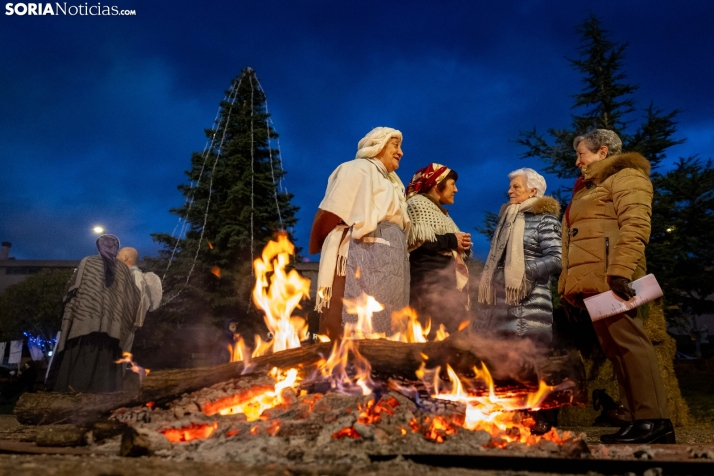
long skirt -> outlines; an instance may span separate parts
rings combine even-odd
[[[119,340],[111,337],[105,333],[96,332],[86,335],[71,339],[66,342],[64,350],[58,356],[57,363],[58,369],[53,391],[58,392],[85,392],[96,393],[121,391],[123,380],[122,364],[114,363],[121,358],[122,351],[119,345]]]
[[[363,293],[371,296],[383,306],[383,310],[372,315],[372,331],[379,333],[383,332],[389,335],[392,331],[391,313],[400,310],[409,305],[409,289],[410,285],[409,258],[406,242],[406,236],[400,227],[390,222],[383,221],[378,224],[377,229],[358,240],[352,239],[350,243],[346,269],[344,299],[358,299]],[[357,323],[358,315],[347,313],[347,306],[342,306],[342,323]]]
[[[380,222],[376,230],[361,239],[350,241],[346,271],[346,276],[340,276],[335,273],[330,304],[320,315],[319,333],[328,335],[333,341],[341,338],[343,334],[343,326],[345,322],[356,322],[357,316],[346,312],[342,298],[351,299],[358,298],[364,293],[373,297],[384,306],[384,310],[373,315],[372,322],[374,332],[391,333],[391,313],[407,306],[409,302],[409,284],[410,280],[408,254],[405,235],[401,228],[390,222]]]

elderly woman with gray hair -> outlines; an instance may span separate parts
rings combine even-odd
[[[622,153],[622,142],[615,132],[603,129],[596,129],[575,138],[573,146],[577,154],[576,164],[582,175],[576,181],[571,201],[565,212],[563,222],[563,271],[558,282],[558,292],[562,295],[566,313],[574,316],[573,310],[584,309],[584,298],[610,290],[622,300],[630,300],[635,294],[628,283],[645,275],[645,247],[650,237],[653,188],[649,176],[651,163],[637,152]],[[602,442],[632,444],[675,443],[675,434],[669,416],[666,396],[655,352],[637,314],[637,309],[593,322],[595,332],[606,356],[612,363],[619,386],[620,399],[631,421],[623,426],[617,433],[601,436]]]
[[[364,293],[373,297],[385,307],[381,312],[374,313],[372,319],[373,331],[391,334],[391,313],[407,306],[409,302],[409,266],[406,236],[411,228],[407,210],[404,185],[394,171],[399,167],[403,153],[401,149],[402,135],[400,131],[386,127],[377,127],[359,141],[355,159],[338,166],[329,177],[325,196],[320,204],[313,223],[309,253],[321,253],[317,287],[316,310],[320,312],[320,332],[335,340],[342,337],[342,324],[356,321],[356,316],[347,313],[342,300],[360,298]]]
[[[478,301],[487,305],[484,313],[476,323],[476,328],[488,335],[503,339],[528,339],[544,349],[549,346],[552,340],[553,308],[550,286],[551,277],[561,270],[561,228],[559,220],[560,205],[553,197],[545,197],[546,179],[531,168],[521,168],[510,173],[509,202],[502,206],[498,223],[480,281]],[[536,424],[531,429],[532,434],[546,434],[557,422],[557,410],[535,411]]]
[[[545,197],[546,183],[544,178],[533,169],[523,168],[510,173],[509,201],[501,209],[497,228],[492,239],[490,251],[480,280],[478,301],[487,304],[486,312],[477,323],[478,328],[496,337],[507,338],[527,338],[545,347],[552,341],[553,304],[549,284],[551,277],[561,270],[561,228],[559,220],[560,207],[557,201],[551,197]]]

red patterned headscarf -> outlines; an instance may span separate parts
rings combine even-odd
[[[417,171],[411,180],[406,190],[406,197],[407,199],[416,194],[426,192],[434,186],[439,184],[452,170],[442,164],[432,163],[430,165]]]

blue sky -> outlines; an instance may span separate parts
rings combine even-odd
[[[459,171],[459,193],[451,213],[461,228],[468,231],[481,224],[485,210],[498,211],[508,184],[507,173],[519,167],[543,168],[537,160],[519,160],[522,149],[514,142],[520,130],[568,126],[572,94],[580,91],[580,79],[564,58],[577,56],[578,36],[573,29],[591,13],[598,14],[616,42],[629,42],[624,70],[628,81],[640,86],[633,97],[641,110],[652,102],[666,111],[679,108],[679,137],[688,141],[670,150],[670,160],[696,153],[709,159],[714,148],[714,98],[710,81],[714,74],[714,1],[557,1],[483,2],[468,1],[350,2],[303,1],[277,2],[102,0],[101,4],[136,10],[136,16],[23,16],[3,14],[0,22],[0,240],[13,242],[11,254],[19,259],[77,259],[96,252],[91,228],[98,223],[146,256],[158,251],[148,234],[173,231],[177,218],[167,212],[184,201],[176,186],[184,181],[192,152],[201,151],[224,91],[246,65],[254,68],[268,97],[268,104],[280,141],[287,186],[300,210],[296,234],[299,246],[306,247],[312,218],[324,192],[328,175],[338,164],[354,157],[357,141],[374,126],[391,126],[403,131],[405,156],[398,172],[406,183],[414,171],[435,160]],[[486,255],[488,243],[475,235],[475,254]],[[551,190],[563,183],[547,176]]]

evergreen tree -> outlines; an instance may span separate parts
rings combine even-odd
[[[703,164],[695,156],[677,161],[675,169],[665,174],[655,174],[652,179],[658,193],[653,202],[652,232],[647,250],[648,267],[656,276],[665,293],[665,297],[669,305],[677,305],[686,314],[693,316],[714,312],[714,302],[706,298],[714,294],[714,169],[711,159]]]
[[[252,274],[252,259],[259,256],[265,244],[281,229],[291,230],[297,221],[295,214],[298,208],[290,204],[292,194],[278,190],[278,183],[285,173],[281,166],[278,151],[269,146],[269,139],[274,142],[278,136],[269,123],[265,96],[252,69],[247,67],[233,82],[221,106],[216,128],[205,131],[211,145],[202,153],[194,153],[191,158],[191,169],[186,172],[190,184],[181,184],[178,188],[187,199],[184,205],[170,211],[186,220],[185,238],[178,239],[166,234],[152,234],[154,240],[164,245],[157,268],[162,274],[169,259],[171,263],[164,282],[165,294],[169,299],[175,295],[174,305],[183,317],[238,318],[245,315],[250,303],[250,291],[254,281]]]

